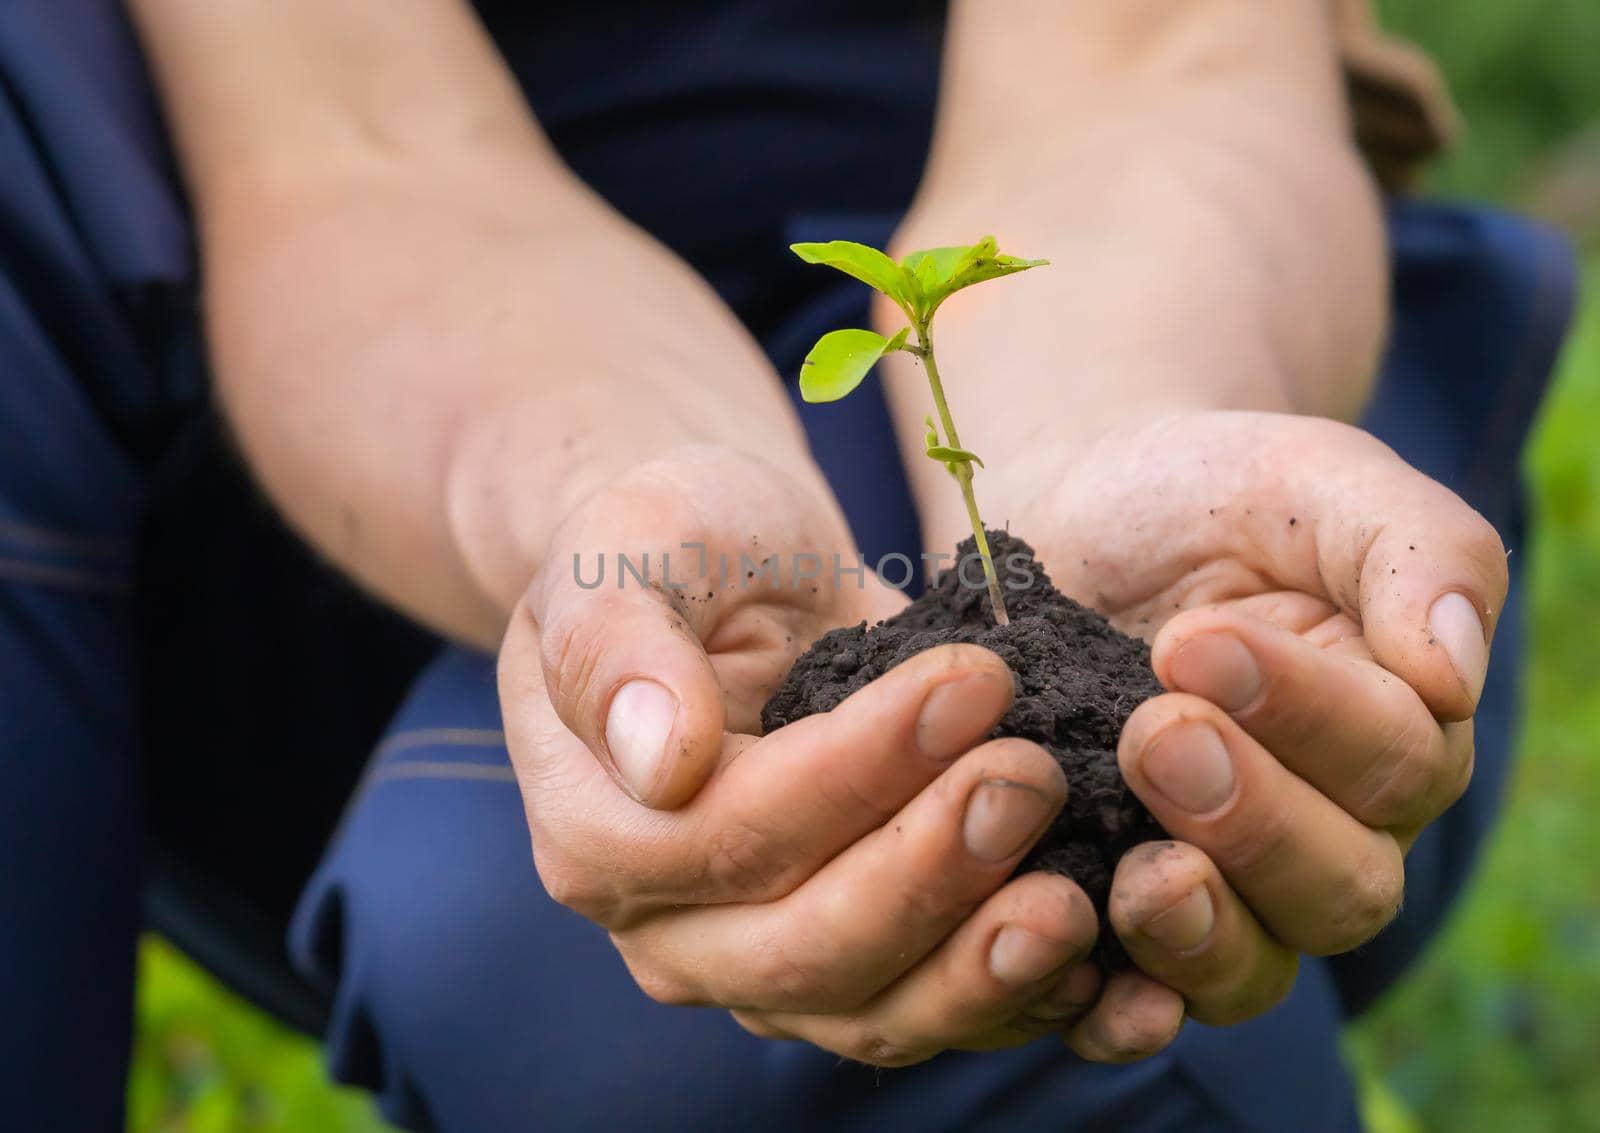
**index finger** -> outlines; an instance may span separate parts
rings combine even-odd
[[[525,720],[505,720],[508,739],[522,788],[540,873],[555,899],[613,929],[665,905],[763,901],[787,894],[845,848],[881,825],[965,752],[982,742],[1010,706],[1014,688],[1010,671],[995,654],[975,646],[951,645],[920,654],[864,687],[830,712],[810,717],[761,738],[726,735],[721,766],[689,804],[674,812],[653,811],[631,800],[603,776],[584,746],[562,728],[547,701]]]
[[[1506,597],[1508,577],[1504,545],[1492,525],[1449,489],[1411,467],[1374,438],[1365,437],[1376,459],[1305,470],[1293,493],[1308,501],[1316,545],[1314,585],[1358,621],[1378,663],[1411,686],[1437,718],[1458,722],[1473,715],[1487,674],[1489,645]],[[1285,523],[1278,537],[1292,541],[1304,527]]]

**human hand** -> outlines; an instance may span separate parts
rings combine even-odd
[[[1211,412],[1148,419],[1107,433],[1056,476],[1033,469],[1027,494],[993,487],[1015,529],[1035,544],[1058,586],[1108,614],[1122,629],[1154,640],[1154,668],[1169,692],[1140,706],[1124,729],[1118,757],[1129,784],[1178,842],[1150,844],[1127,854],[1115,877],[1108,918],[1140,970],[1112,977],[1105,992],[1146,1023],[1119,1029],[1102,1009],[1085,1016],[1068,1039],[1086,1058],[1121,1059],[1150,1054],[1176,1034],[1184,1013],[1209,1024],[1235,1023],[1271,1007],[1292,985],[1299,955],[1341,954],[1369,940],[1397,913],[1404,886],[1403,857],[1419,833],[1464,791],[1472,770],[1472,720],[1507,583],[1504,551],[1494,529],[1454,494],[1411,468],[1369,434],[1333,421],[1268,414]]]
[[[854,565],[854,549],[836,506],[808,480],[725,448],[689,448],[640,466],[590,497],[558,529],[501,648],[500,685],[508,744],[524,796],[538,871],[552,897],[605,927],[642,989],[661,1003],[722,1005],[755,1034],[802,1039],[862,1062],[901,1066],[949,1048],[991,1048],[1019,1043],[1060,1027],[1096,996],[1100,977],[1087,958],[1098,929],[1088,898],[1068,879],[1040,874],[1006,879],[1065,801],[1066,783],[1048,752],[1022,740],[984,741],[1013,699],[1011,674],[991,652],[957,645],[928,652],[880,677],[837,708],[757,739],[760,709],[797,654],[828,628],[892,614],[905,600],[873,580],[833,574],[833,553]],[[617,585],[617,554],[637,564],[648,551],[653,585]],[[824,565],[815,579],[796,579],[792,557],[811,553]],[[780,557],[779,589],[755,572],[770,555]],[[670,554],[675,591],[661,584],[661,552]],[[611,572],[590,590],[602,553]]]

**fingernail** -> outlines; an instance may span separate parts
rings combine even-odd
[[[648,797],[658,780],[678,708],[676,698],[664,687],[652,680],[636,679],[626,683],[614,694],[608,713],[605,732],[607,745],[619,776],[635,799],[642,801]]]
[[[964,821],[964,839],[970,854],[983,861],[1000,862],[1018,854],[1035,840],[1055,811],[1054,801],[1035,788],[1007,780],[992,779],[982,781],[974,790],[968,801]]]
[[[1471,600],[1459,592],[1451,591],[1438,598],[1431,608],[1428,622],[1433,641],[1443,648],[1459,680],[1475,702],[1482,690],[1486,676],[1489,651],[1483,621]]]
[[[996,936],[989,954],[989,966],[992,975],[1001,982],[1014,987],[1027,985],[1042,979],[1067,963],[1074,951],[1074,946],[1067,942],[1046,937],[1019,926],[1007,925]]]
[[[1237,637],[1227,633],[1207,633],[1186,642],[1174,655],[1171,665],[1171,675],[1178,689],[1203,697],[1231,713],[1242,711],[1255,701],[1261,690],[1261,672],[1252,654]]]
[[[1141,763],[1143,773],[1153,786],[1180,810],[1195,814],[1210,813],[1226,803],[1233,794],[1236,780],[1230,756],[1216,729],[1205,722],[1192,721],[1174,725],[1159,734],[1154,744],[1146,750]]]
[[[990,700],[1003,704],[1003,697],[1011,692],[1009,683],[1002,686],[1002,676],[980,670],[935,686],[925,699],[916,723],[916,741],[919,749],[935,762],[946,763],[963,754],[986,736],[991,727],[991,722],[975,721],[974,703]]]
[[[1202,885],[1189,894],[1141,925],[1138,931],[1160,945],[1174,951],[1185,951],[1197,947],[1210,936],[1215,922],[1215,911],[1208,889]]]

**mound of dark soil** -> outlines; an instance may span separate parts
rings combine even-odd
[[[992,735],[1021,737],[1044,745],[1061,765],[1070,787],[1066,808],[1017,868],[1019,873],[1043,869],[1066,875],[1081,885],[1103,917],[1112,876],[1119,858],[1134,845],[1167,836],[1121,778],[1115,757],[1122,724],[1139,704],[1163,690],[1152,672],[1148,645],[1113,628],[1104,617],[1057,591],[1025,542],[1004,532],[989,532],[991,551],[1005,582],[1010,625],[995,625],[985,589],[962,586],[956,570],[946,571],[937,585],[902,612],[870,629],[865,623],[828,632],[799,658],[762,713],[765,731],[832,708],[876,677],[921,652],[946,643],[973,643],[994,651],[1011,667],[1016,685],[1016,700]],[[1108,970],[1127,966],[1126,956],[1108,929],[1103,928],[1096,955]],[[957,561],[975,551],[970,537],[957,550]],[[1032,578],[1026,587],[1013,588],[1026,573]]]

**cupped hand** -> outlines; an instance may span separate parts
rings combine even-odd
[[[889,615],[905,600],[871,578],[832,569],[858,563],[846,526],[818,480],[724,448],[691,448],[635,468],[584,501],[560,527],[501,647],[500,686],[508,743],[524,798],[537,867],[552,897],[605,927],[640,987],[660,1003],[723,1005],[757,1035],[798,1038],[875,1065],[904,1065],[951,1047],[988,1048],[1019,1043],[1068,1023],[1098,995],[1100,977],[1086,960],[1098,927],[1082,890],[1059,876],[1007,877],[1064,803],[1067,784],[1044,749],[1020,740],[985,741],[1012,701],[1012,679],[1000,659],[980,648],[951,646],[928,652],[880,677],[833,710],[758,738],[759,710],[797,655],[828,628]]]
[[[1115,1025],[1116,1014],[1097,1007],[1069,1031],[1069,1042],[1086,1057],[1114,1060],[1151,1054],[1187,1015],[1208,1023],[1238,1022],[1273,1006],[1293,984],[1298,956],[1342,953],[1370,940],[1397,912],[1404,888],[1404,855],[1419,833],[1465,791],[1473,767],[1472,717],[1486,674],[1489,645],[1507,588],[1505,553],[1493,528],[1453,493],[1416,471],[1369,434],[1329,420],[1267,414],[1185,413],[1125,426],[1074,457],[1066,475],[1037,474],[1024,505],[1009,512],[1015,530],[1035,544],[1058,586],[1153,642],[1153,666],[1169,692],[1140,706],[1124,729],[1118,756],[1126,779],[1176,841],[1142,846],[1124,857],[1110,897],[1110,922],[1141,971],[1113,977],[1105,992],[1168,1022],[1139,1036]]]

